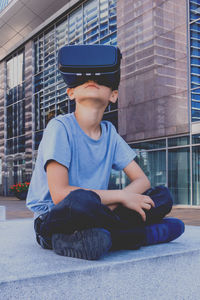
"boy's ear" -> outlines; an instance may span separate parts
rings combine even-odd
[[[113,90],[110,96],[109,101],[113,103],[115,103],[117,101],[118,97],[118,90]]]
[[[67,88],[67,93],[70,99],[70,100],[74,100],[74,89],[72,88]]]

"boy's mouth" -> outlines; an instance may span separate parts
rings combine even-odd
[[[90,83],[88,84],[87,84],[85,88],[92,87],[94,87],[98,89],[100,88],[94,83]]]

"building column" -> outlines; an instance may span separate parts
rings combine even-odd
[[[121,81],[119,92],[119,133],[129,142],[179,134],[189,133],[189,110],[187,92],[187,21],[186,0],[177,1],[173,0],[147,0],[143,1],[137,0],[118,0],[117,5],[118,43],[123,55]]]
[[[31,177],[32,173],[32,141],[33,123],[32,102],[32,90],[33,88],[32,84],[33,72],[34,72],[33,67],[34,69],[33,60],[33,54],[32,41],[29,41],[25,46],[25,162],[26,180],[29,181]]]
[[[6,128],[3,127],[6,126],[5,121],[4,114],[5,88],[4,90],[5,84],[5,76],[6,72],[4,63],[3,60],[0,64],[0,161],[0,195],[3,195],[4,191],[5,177],[5,164],[4,160],[5,138],[5,132]]]

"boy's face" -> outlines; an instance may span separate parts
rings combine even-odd
[[[118,95],[118,91],[116,90],[113,91],[111,88],[97,83],[95,81],[89,80],[83,84],[78,86],[74,88],[68,88],[67,90],[68,96],[69,94],[70,99],[74,99],[79,102],[79,101],[88,100],[93,100],[97,101],[94,103],[99,103],[99,102],[105,106],[110,102],[114,103],[117,101]]]

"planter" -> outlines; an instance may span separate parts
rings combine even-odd
[[[23,191],[21,192],[16,192],[15,195],[19,200],[26,200],[27,195],[28,191]]]

